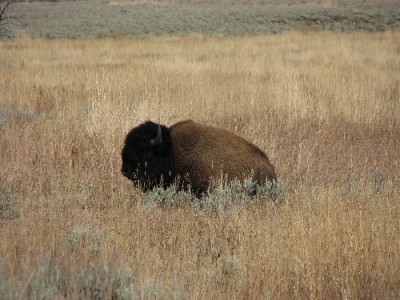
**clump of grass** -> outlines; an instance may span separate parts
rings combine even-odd
[[[79,292],[79,297],[90,299],[131,299],[134,295],[135,289],[131,282],[132,280],[132,271],[127,268],[113,270],[103,263],[92,263],[89,272],[81,276],[75,284],[78,288]]]
[[[359,174],[353,172],[353,173],[348,173],[345,180],[341,187],[342,188],[341,193],[342,198],[350,197],[350,196],[354,195],[359,194],[363,185],[361,183],[361,178]]]
[[[113,277],[112,287],[113,293],[113,298],[116,299],[122,299],[120,300],[128,299],[132,299],[134,295],[134,287],[132,283],[133,277],[133,273],[131,269],[127,268],[121,268],[116,271]]]
[[[241,261],[237,256],[233,255],[227,255],[220,257],[218,263],[219,279],[222,284],[227,284],[230,282],[234,283],[237,289],[239,290],[244,287],[246,282],[244,273],[244,269],[242,265]]]
[[[2,272],[3,268],[0,268],[0,292],[2,292],[2,299],[40,299],[55,299],[59,298],[76,299],[117,299],[121,300],[130,299],[140,296],[141,289],[133,285],[134,273],[129,267],[120,267],[110,266],[101,261],[90,262],[88,266],[84,265],[80,266],[79,271],[79,275],[68,272],[60,272],[60,268],[69,268],[64,266],[62,261],[57,261],[53,258],[49,260],[43,260],[34,272],[25,275],[18,281],[10,280],[4,272]]]
[[[278,180],[276,181],[269,181],[262,185],[257,185],[256,190],[257,197],[266,197],[278,202],[282,201],[287,196],[289,191],[287,186],[282,180]]]
[[[0,221],[3,220],[10,220],[15,219],[20,217],[20,212],[13,194],[9,188],[7,188],[2,191],[0,191]]]
[[[252,175],[242,181],[236,179],[227,183],[220,183],[199,198],[192,194],[189,188],[189,191],[182,190],[173,185],[166,188],[157,187],[146,193],[143,202],[147,208],[156,206],[167,207],[175,207],[192,203],[199,206],[202,209],[208,208],[215,212],[220,210],[227,211],[235,204],[243,204],[251,201],[262,200],[268,201],[266,198],[270,200],[283,199],[285,192],[285,186],[281,181],[275,182],[268,182],[263,185],[259,185],[253,180]]]
[[[97,253],[101,250],[105,237],[105,231],[94,227],[90,225],[86,225],[84,226],[77,226],[73,228],[67,237],[67,242],[68,246],[73,252],[77,252],[86,249],[92,254]]]
[[[253,199],[246,191],[243,184],[239,180],[235,180],[226,184],[220,183],[217,187],[212,189],[205,195],[201,198],[199,204],[202,209],[206,208],[210,209],[215,212],[220,211],[226,212],[230,210],[233,204],[237,203],[241,204]],[[253,188],[253,183],[247,186]]]
[[[165,188],[165,189],[161,187],[157,187],[153,189],[146,194],[144,202],[147,207],[157,206],[168,207],[176,207],[182,205],[186,203],[190,203],[195,198],[191,193],[182,190],[178,190],[176,186],[172,185],[172,186]]]
[[[37,115],[31,110],[27,110],[25,111],[8,107],[0,107],[0,131],[5,128],[9,125],[16,122],[20,123],[34,121],[37,117]]]
[[[182,297],[181,293],[177,291],[160,284],[154,283],[139,284],[135,283],[135,272],[129,268],[120,268],[114,269],[100,262],[91,264],[89,271],[72,284],[75,290],[79,290],[79,297],[90,299],[113,299],[124,300],[140,298],[171,298]]]
[[[238,205],[256,201],[276,201],[277,199],[282,200],[286,192],[286,188],[282,181],[277,181],[267,182],[261,186],[254,181],[252,176],[250,176],[241,181],[236,179],[227,183],[219,183],[216,188],[212,189],[200,199],[199,204],[201,208],[208,208],[214,211],[229,211],[233,205],[240,204]]]
[[[384,173],[380,171],[377,171],[373,172],[373,192],[374,194],[378,194],[380,192],[384,189],[385,181],[386,178],[385,177]]]

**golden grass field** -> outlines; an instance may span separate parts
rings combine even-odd
[[[205,38],[199,35],[139,40],[120,39],[47,41],[23,39],[0,42],[0,200],[0,299],[243,299],[342,299],[400,298],[400,31],[379,33],[288,32],[278,35]],[[222,127],[241,135],[266,151],[287,191],[277,203],[269,199],[236,203],[227,209],[202,209],[193,201],[172,208],[148,204],[149,196],[135,189],[120,173],[120,151],[126,134],[131,128],[148,119],[170,125],[188,117],[204,124]]]

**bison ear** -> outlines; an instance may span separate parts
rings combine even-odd
[[[158,123],[158,129],[157,136],[153,139],[150,140],[150,145],[153,146],[158,146],[162,144],[162,136],[161,127]]]

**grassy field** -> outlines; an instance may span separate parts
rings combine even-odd
[[[48,2],[28,2],[14,3],[10,6],[9,15],[19,20],[10,20],[10,26],[4,22],[0,37],[19,36],[48,39],[70,38],[79,39],[114,37],[122,36],[139,38],[171,35],[185,36],[195,32],[208,36],[223,36],[271,33],[277,33],[292,29],[301,30],[316,29],[320,30],[341,31],[363,30],[372,32],[388,30],[400,27],[400,6],[396,0],[245,0],[221,0],[217,1],[199,0],[124,0],[54,1]]]
[[[400,32],[395,31],[380,33],[287,32],[283,34],[251,37],[205,38],[201,35],[140,40],[114,39],[73,41],[69,40],[47,41],[22,39],[0,43],[0,294],[2,299],[123,299],[140,298],[179,299],[385,298],[394,299],[400,296]],[[219,190],[201,201],[169,191],[144,194],[134,188],[120,173],[120,152],[125,134],[134,126],[148,119],[168,124],[187,118],[232,130],[266,150],[286,188],[277,203],[263,197],[238,199],[229,189]],[[176,205],[161,205],[160,199],[168,204],[178,200]]]

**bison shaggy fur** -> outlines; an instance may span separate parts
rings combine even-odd
[[[202,125],[190,120],[185,120],[168,127],[148,121],[132,129],[126,137],[122,152],[122,172],[124,176],[137,183],[145,190],[158,186],[167,187],[172,184],[176,183],[185,189],[189,189],[196,194],[204,193],[215,184],[216,179],[224,178],[228,181],[236,179],[242,180],[247,177],[253,176],[253,180],[259,184],[263,184],[267,181],[273,181],[277,179],[275,171],[266,154],[256,146],[242,138],[224,129]]]

